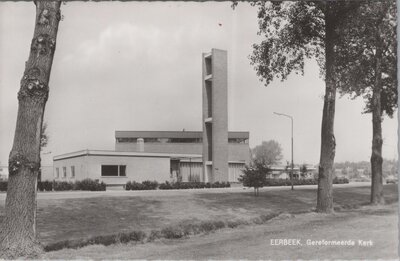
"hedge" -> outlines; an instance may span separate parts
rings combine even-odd
[[[73,190],[93,191],[105,191],[106,189],[106,184],[103,182],[99,183],[99,181],[95,180],[87,179],[83,179],[85,180],[78,181],[77,180],[73,186]]]
[[[106,184],[102,182],[96,181],[98,180],[85,179],[85,180],[73,182],[59,181],[38,181],[37,187],[38,191],[69,191],[73,190],[92,191],[105,191],[106,189]],[[0,181],[0,191],[6,191],[7,189],[7,181]]]
[[[291,182],[290,179],[267,179],[265,182],[264,186],[291,186]],[[297,186],[302,185],[316,185],[318,184],[318,180],[316,179],[293,179],[293,185]],[[344,184],[349,183],[349,180],[346,178],[341,178],[335,177],[333,180],[333,184]]]
[[[229,182],[217,182],[213,183],[195,182],[174,182],[172,183],[167,181],[164,183],[159,184],[155,181],[144,181],[141,183],[134,181],[128,181],[125,186],[126,191],[127,190],[153,190],[157,189],[157,188],[162,190],[179,189],[190,189],[213,188],[221,188],[230,187],[230,186]]]
[[[195,182],[181,182],[169,183],[167,180],[166,182],[159,185],[159,189],[167,190],[170,189],[191,189],[210,188],[223,188],[230,187],[230,183],[228,182],[217,182],[213,183]]]
[[[150,181],[146,180],[148,181],[144,181],[141,183],[134,181],[128,181],[125,186],[125,189],[128,190],[153,190],[157,189],[158,185],[158,182],[156,181]]]

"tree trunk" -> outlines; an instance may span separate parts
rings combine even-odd
[[[36,236],[36,195],[37,177],[40,167],[40,142],[44,110],[49,90],[48,86],[53,59],[60,15],[60,2],[36,1],[36,17],[34,34],[30,49],[29,58],[25,65],[25,69],[18,95],[19,106],[13,146],[9,156],[9,176],[4,219],[1,225],[0,238],[0,258],[36,257],[42,250]]]
[[[336,87],[333,80],[334,74],[334,51],[335,29],[335,19],[336,19],[334,10],[336,2],[332,1],[326,1],[325,18],[325,68],[326,66],[325,85],[326,83],[324,102],[321,132],[321,147],[319,167],[317,202],[317,212],[329,213],[333,212],[333,199],[332,190],[333,170],[333,166],[335,154],[335,145],[336,147],[334,132],[335,99],[336,97]]]
[[[382,136],[382,128],[381,124],[382,120],[381,97],[382,81],[382,67],[382,49],[378,43],[375,57],[375,82],[373,90],[372,103],[371,101],[372,109],[372,122],[373,128],[372,149],[371,160],[370,158],[371,166],[371,204],[384,204],[383,188],[382,165],[383,160],[382,155],[382,145],[383,141]],[[379,31],[380,26],[378,26],[378,41],[379,43],[380,32]]]

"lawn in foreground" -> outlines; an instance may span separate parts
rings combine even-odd
[[[161,192],[123,194],[127,196],[116,197],[104,196],[89,198],[43,199],[38,199],[37,231],[41,242],[46,244],[58,241],[76,239],[136,230],[148,231],[162,228],[168,225],[175,225],[184,221],[189,222],[194,222],[206,220],[224,220],[249,219],[272,213],[283,212],[297,213],[307,211],[315,207],[316,197],[316,189],[303,189],[299,187],[293,190],[261,189],[259,197],[254,197],[252,190],[233,192],[227,188],[226,192],[215,193],[211,191],[207,193],[199,193],[184,191],[177,193]],[[367,204],[369,200],[370,187],[349,187],[347,188],[334,188],[334,195],[335,205],[346,205]],[[385,197],[388,202],[394,202],[398,200],[397,185],[386,185],[385,190]],[[3,213],[4,204],[0,208],[0,213]]]
[[[366,206],[356,209],[346,210],[329,215],[325,214],[309,213],[274,218],[263,225],[251,226],[244,226],[234,229],[224,229],[208,235],[197,236],[184,240],[162,240],[157,242],[142,244],[119,244],[108,246],[102,246],[98,245],[85,247],[77,250],[69,249],[46,253],[41,258],[46,259],[158,259],[177,260],[210,259],[218,260],[237,259],[351,259],[397,259],[397,203],[383,206]],[[355,242],[355,246],[325,246],[307,245],[307,240],[319,241],[324,239],[328,241],[351,240]],[[276,245],[275,239],[299,239],[301,245],[294,245],[290,246]],[[372,246],[368,243],[364,246],[360,245],[359,240],[363,242],[372,242]]]

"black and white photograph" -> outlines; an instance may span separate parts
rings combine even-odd
[[[53,1],[1,1],[0,9],[0,260],[316,260],[323,259],[360,260],[399,259],[398,140],[398,32],[399,0],[372,0],[170,1]]]

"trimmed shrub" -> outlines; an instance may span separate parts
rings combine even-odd
[[[185,235],[186,237],[185,232],[181,227],[167,227],[161,230],[161,236],[167,239],[178,239],[184,237]]]
[[[100,183],[98,180],[86,179],[80,181],[76,181],[73,187],[74,190],[91,191],[105,191],[106,189],[106,184],[103,182]]]
[[[7,191],[7,186],[8,182],[6,181],[0,181],[0,191],[5,191],[3,192]]]
[[[195,182],[181,182],[169,183],[167,180],[166,182],[159,185],[159,189],[193,189],[212,188],[221,188],[230,187],[230,183],[228,182],[217,182],[213,183]]]
[[[142,183],[144,187],[145,190],[153,190],[157,189],[158,185],[158,182],[157,181],[153,181],[145,180],[147,181],[143,181]]]
[[[53,189],[53,182],[51,181],[38,181],[37,187],[38,191],[52,191]]]
[[[344,177],[342,178],[335,177],[333,180],[333,184],[345,184],[349,183],[349,180],[348,179]]]
[[[172,184],[167,181],[165,183],[161,183],[159,186],[159,189],[166,190],[173,189]]]
[[[145,190],[145,186],[141,183],[134,181],[128,181],[125,187],[126,190]]]
[[[59,181],[54,181],[53,183],[53,187],[54,191],[66,191],[73,190],[74,186],[75,185],[71,182]]]

